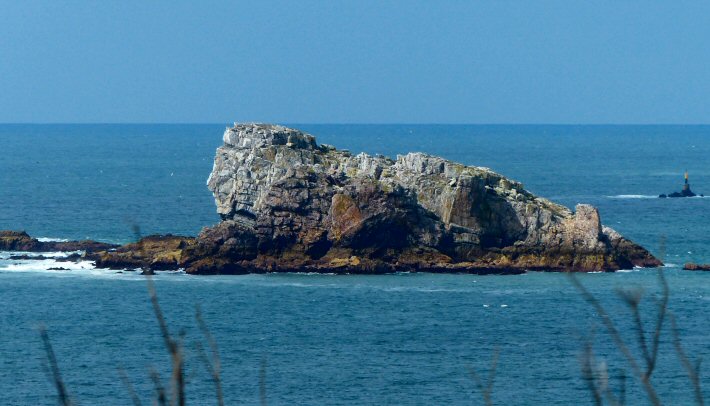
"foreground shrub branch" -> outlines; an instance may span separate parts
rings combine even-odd
[[[668,308],[670,290],[663,271],[659,269],[658,278],[661,289],[661,300],[653,300],[657,308],[655,322],[649,342],[640,309],[642,294],[641,290],[618,290],[617,293],[630,310],[636,336],[635,342],[641,355],[640,360],[635,356],[607,311],[596,297],[581,283],[576,275],[569,274],[570,281],[580,292],[584,300],[593,307],[618,350],[622,354],[634,376],[640,382],[651,405],[662,405],[661,401],[651,379],[657,364],[662,331],[666,320],[670,320],[674,349],[687,374],[694,393],[696,404],[704,405],[700,381],[700,360],[693,362],[689,359],[681,343],[675,318]],[[621,374],[621,387],[618,395],[613,394],[608,382],[608,372],[606,366],[595,367],[596,363],[591,342],[586,342],[581,359],[582,374],[596,404],[601,405],[605,399],[611,405],[623,405],[625,401],[625,374]]]

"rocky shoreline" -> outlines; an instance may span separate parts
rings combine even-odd
[[[237,124],[223,133],[224,145],[218,148],[213,170],[207,182],[223,221],[205,229],[196,237],[148,236],[135,243],[119,246],[88,241],[57,243],[43,243],[17,232],[0,232],[0,250],[47,251],[85,251],[82,259],[94,261],[97,267],[110,269],[141,268],[148,270],[184,269],[191,274],[236,274],[274,272],[307,272],[377,274],[399,272],[422,272],[519,274],[529,270],[588,272],[659,266],[663,264],[645,249],[602,224],[596,207],[580,204],[574,211],[528,192],[523,185],[485,168],[468,166],[421,153],[411,153],[392,159],[384,156],[356,155],[317,143],[313,136],[294,129],[269,124]]]

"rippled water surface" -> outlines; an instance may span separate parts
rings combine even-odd
[[[265,361],[266,393],[270,404],[474,404],[481,401],[468,368],[485,375],[496,349],[500,354],[492,399],[498,404],[593,404],[580,373],[579,358],[584,341],[592,334],[596,356],[608,366],[614,386],[627,366],[614,349],[594,313],[571,285],[566,275],[537,273],[515,276],[491,276],[408,274],[383,276],[257,275],[229,277],[196,277],[166,272],[154,280],[172,332],[183,331],[187,357],[188,396],[192,404],[212,404],[213,387],[194,344],[202,340],[193,315],[198,304],[219,344],[227,404],[258,403],[260,367]],[[571,207],[581,201],[599,206],[603,222],[666,258],[672,310],[676,317],[688,353],[710,359],[709,321],[710,275],[679,270],[685,261],[709,262],[710,199],[657,199],[652,196],[681,189],[683,170],[688,169],[693,190],[710,193],[710,126],[404,126],[300,125],[323,142],[352,150],[391,155],[420,150],[470,164],[488,167],[524,183],[529,190]],[[224,125],[0,125],[0,229],[24,229],[38,237],[130,241],[134,223],[145,233],[193,234],[218,220],[206,182]],[[53,404],[55,395],[43,369],[45,357],[36,327],[47,326],[70,394],[82,404],[130,404],[130,399],[117,371],[122,367],[146,404],[151,395],[150,369],[155,367],[166,381],[169,359],[150,308],[145,279],[138,274],[93,270],[89,265],[7,259],[10,253],[0,253],[0,404]],[[643,289],[647,298],[659,293],[656,272],[638,271],[582,275],[580,279],[610,311],[629,343],[635,338],[628,310],[620,301],[616,289]],[[663,397],[673,404],[690,404],[693,397],[673,349],[668,330],[664,332],[654,381]],[[655,317],[651,299],[642,303],[644,321],[651,323]],[[637,404],[644,398],[629,379],[627,396]],[[71,268],[63,271],[47,271],[56,266]]]

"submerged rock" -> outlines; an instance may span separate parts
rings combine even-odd
[[[318,145],[312,135],[281,126],[262,124],[238,124],[224,132],[224,145],[219,147],[208,183],[223,221],[215,226],[206,228],[182,254],[181,263],[189,273],[242,273],[275,271],[373,273],[404,271],[499,273],[515,273],[527,270],[576,271],[609,271],[636,266],[648,267],[662,265],[649,252],[607,227],[602,227],[597,209],[588,205],[578,205],[574,211],[531,194],[521,184],[485,168],[467,166],[423,153],[410,153],[393,159],[361,153],[355,156],[326,145]]]

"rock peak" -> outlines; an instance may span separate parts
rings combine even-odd
[[[226,129],[223,136],[223,140],[226,146],[238,148],[262,148],[271,145],[277,146],[281,145],[298,148],[312,149],[317,147],[315,139],[312,135],[280,125],[257,123],[253,123],[239,124],[235,123],[233,127]]]

